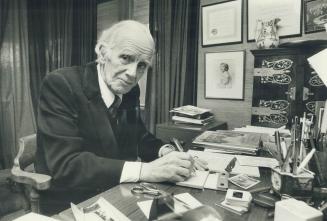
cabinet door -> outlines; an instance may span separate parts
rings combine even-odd
[[[301,104],[298,98],[301,94],[301,77],[303,80],[303,72],[299,66],[302,61],[296,50],[274,49],[270,49],[266,50],[255,50],[251,52],[255,55],[254,66],[254,71],[253,94],[252,106],[251,125],[271,127],[279,127],[290,124],[292,117],[300,112]]]
[[[303,107],[302,107],[305,112],[311,114],[315,114],[315,106],[317,101],[322,101],[322,102],[327,100],[327,88],[314,69],[311,68],[307,60],[307,58],[314,54],[318,52],[323,49],[318,49],[320,50],[308,51],[308,49],[305,58],[306,58],[304,64],[305,64],[304,71],[304,83],[302,101],[303,99]]]

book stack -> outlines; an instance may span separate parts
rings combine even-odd
[[[212,113],[210,111],[212,110],[189,105],[185,105],[187,106],[183,106],[175,108],[170,111],[172,114],[172,120],[173,122],[178,124],[180,123],[185,124],[202,125],[206,125],[214,121],[214,117]]]
[[[256,155],[260,145],[262,138],[261,139],[262,134],[258,133],[243,132],[224,130],[218,130],[216,131],[206,131],[196,137],[192,143],[193,147],[197,148],[201,148],[212,151],[217,152],[237,154],[241,154]]]

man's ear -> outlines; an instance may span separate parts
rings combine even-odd
[[[98,59],[100,63],[104,64],[108,58],[109,59],[110,59],[111,53],[110,54],[111,50],[109,48],[102,45],[102,46],[99,47],[99,59]]]

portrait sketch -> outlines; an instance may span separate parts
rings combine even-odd
[[[243,99],[243,80],[244,51],[233,51],[231,52],[227,52],[207,53],[205,56],[205,97],[208,98],[235,99]]]

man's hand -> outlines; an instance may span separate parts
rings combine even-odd
[[[174,151],[170,153],[149,163],[143,163],[140,176],[140,181],[155,182],[162,182],[166,181],[173,182],[179,182],[184,180],[190,176],[194,167],[194,161],[193,157],[188,154],[184,152],[178,152]]]
[[[193,157],[194,161],[194,165],[195,169],[200,170],[209,170],[208,165],[207,167],[208,163],[206,161],[197,157]]]

